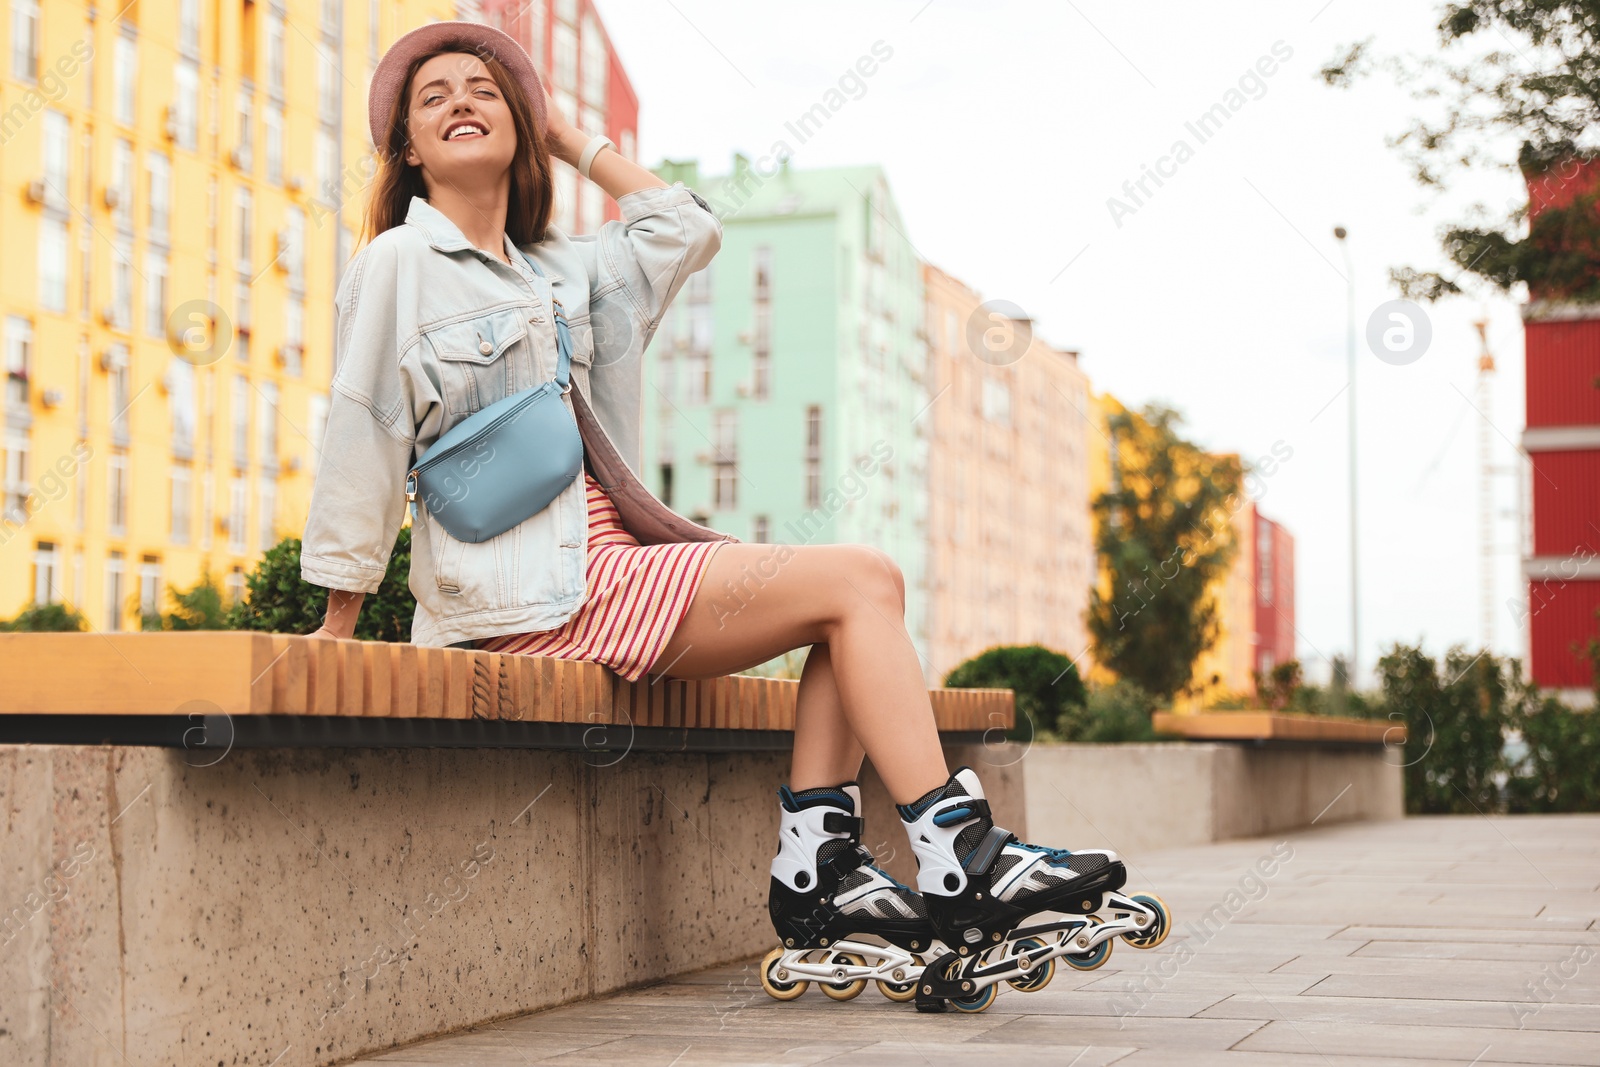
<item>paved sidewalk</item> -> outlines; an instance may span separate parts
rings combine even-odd
[[[361,1060],[372,1067],[522,1067],[527,1064],[869,1064],[873,1067],[1035,1063],[1077,1066],[1179,1064],[1189,1067],[1321,1067],[1600,1063],[1600,816],[1489,818],[1470,816],[1330,827],[1292,835],[1131,856],[1129,889],[1157,891],[1174,911],[1176,929],[1163,946],[1144,953],[1119,942],[1102,970],[1083,973],[1060,967],[1050,987],[1033,995],[1006,990],[985,1014],[922,1015],[869,989],[853,1002],[832,1003],[814,988],[794,1003],[774,1003],[760,989],[754,961],[599,1000],[566,1006]]]

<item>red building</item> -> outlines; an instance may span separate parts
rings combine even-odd
[[[1254,535],[1248,550],[1252,557],[1251,572],[1254,576],[1254,598],[1255,640],[1253,669],[1264,676],[1276,665],[1296,658],[1294,539],[1285,527],[1261,514],[1258,508],[1252,507]]]
[[[1543,688],[1565,691],[1567,698],[1582,702],[1591,695],[1592,672],[1584,650],[1589,640],[1600,635],[1600,306],[1563,300],[1560,294],[1533,289],[1524,311],[1526,359],[1526,427],[1522,442],[1532,465],[1532,555],[1523,561],[1528,590],[1526,625],[1531,678]],[[1540,176],[1528,176],[1531,219],[1600,190],[1600,162],[1560,164]]]
[[[507,32],[527,49],[562,114],[579,129],[608,136],[625,157],[637,161],[638,100],[592,0],[481,0],[481,21]],[[621,218],[616,204],[591,182],[580,182],[573,167],[557,163],[554,224],[570,233],[593,233],[604,220]]]

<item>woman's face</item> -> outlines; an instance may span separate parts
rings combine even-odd
[[[507,172],[516,153],[516,132],[512,113],[497,83],[481,60],[471,53],[445,53],[426,60],[412,79],[408,101],[406,162],[422,168],[427,186],[444,183],[460,188],[482,185],[486,175],[498,178]]]

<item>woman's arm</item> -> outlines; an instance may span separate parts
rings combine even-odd
[[[667,183],[647,169],[621,155],[619,151],[602,149],[590,164],[590,179],[615,200],[630,193],[653,188],[667,188]],[[584,149],[594,135],[575,129],[562,115],[547,92],[547,141],[550,152],[558,158],[576,168]]]

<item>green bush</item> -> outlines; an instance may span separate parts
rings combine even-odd
[[[1566,812],[1600,811],[1600,713],[1576,710],[1544,694],[1522,674],[1520,661],[1452,647],[1442,665],[1416,647],[1394,646],[1379,662],[1384,707],[1389,717],[1405,724],[1408,738],[1402,750],[1408,813]]]
[[[1039,735],[1071,740],[1077,731],[1085,697],[1085,689],[1075,665],[1069,657],[1036,644],[1024,646],[996,646],[957,666],[947,674],[943,685],[952,688],[1010,688],[1015,692],[1016,712],[1015,725],[1009,736],[1018,740],[1027,740]]]
[[[247,578],[247,594],[228,613],[227,628],[284,633],[311,633],[323,623],[329,591],[301,580],[301,540],[288,537],[268,551]],[[353,635],[358,639],[408,643],[416,604],[408,588],[411,542],[410,526],[401,529],[379,591],[366,597]]]
[[[11,621],[0,621],[0,632],[82,632],[90,629],[86,618],[70,606],[59,603],[44,603],[31,602]]]
[[[228,629],[228,614],[222,589],[215,584],[208,570],[204,570],[200,580],[187,592],[168,585],[168,596],[176,607],[171,613],[141,614],[141,629],[148,631],[195,631]]]
[[[1159,740],[1152,727],[1152,714],[1156,707],[1156,700],[1138,685],[1122,679],[1110,686],[1089,691],[1081,723],[1072,740],[1087,742],[1143,742]]]

